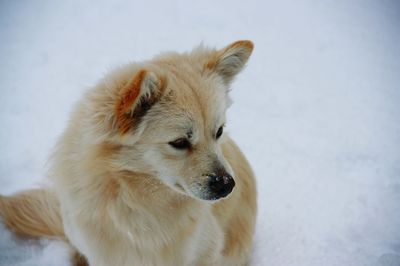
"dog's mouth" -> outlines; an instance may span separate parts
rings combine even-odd
[[[187,194],[186,190],[183,188],[183,186],[178,183],[175,183],[174,186],[175,189],[182,193]]]

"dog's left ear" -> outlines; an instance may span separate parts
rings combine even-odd
[[[161,97],[165,84],[164,78],[160,77],[154,73],[146,70],[141,70],[121,89],[119,99],[116,104],[116,123],[121,134],[128,132],[131,129],[137,128],[142,118],[147,112]]]
[[[210,69],[220,75],[225,83],[229,85],[237,74],[241,71],[247,62],[249,58],[252,53],[254,46],[252,42],[248,40],[241,40],[233,43],[221,50],[217,51],[217,54],[207,63],[206,68]]]

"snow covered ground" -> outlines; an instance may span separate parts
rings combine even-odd
[[[255,44],[255,50],[247,68],[237,80],[232,91],[235,102],[229,112],[228,130],[247,155],[258,177],[259,208],[253,265],[284,266],[400,266],[400,4],[395,1],[314,1],[210,1],[119,1],[108,1],[0,1],[0,193],[4,194],[39,185],[46,174],[46,158],[65,125],[73,105],[85,89],[93,84],[112,67],[129,61],[146,59],[164,50],[186,51],[200,43],[220,47],[238,39],[252,39]],[[0,226],[0,265],[68,265],[68,250],[62,243],[44,240],[23,242]]]

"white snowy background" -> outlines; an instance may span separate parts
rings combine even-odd
[[[65,125],[73,105],[81,96],[83,92],[114,66],[134,60],[142,60],[166,50],[188,51],[203,41],[206,45],[222,47],[237,39],[252,39],[256,48],[247,67],[234,83],[232,93],[235,103],[228,112],[228,130],[244,151],[257,174],[259,207],[253,266],[400,266],[400,2],[383,0],[337,1],[214,1],[210,0],[194,1],[6,1],[0,1],[0,194],[7,194],[39,185],[46,176],[46,159]],[[0,265],[34,266],[39,265],[69,265],[67,248],[63,243],[45,240],[35,241],[20,240],[0,225]]]

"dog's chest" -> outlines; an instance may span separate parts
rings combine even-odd
[[[204,256],[210,256],[210,250],[216,257],[222,248],[223,244],[223,236],[213,217],[206,216],[200,217],[188,217],[182,218],[173,222],[160,221],[157,225],[150,226],[144,230],[132,229],[126,231],[125,238],[126,244],[124,245],[126,254],[130,262],[135,262],[134,265],[196,265],[198,261],[202,261]]]

